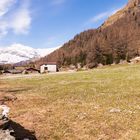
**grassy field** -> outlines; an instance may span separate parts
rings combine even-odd
[[[24,78],[14,79],[16,78],[4,79],[0,79],[0,91],[14,94],[19,98],[13,103],[9,103],[11,110],[10,116],[12,120],[20,124],[29,130],[34,130],[36,134],[37,140],[140,140],[140,65],[129,65],[121,66],[110,66],[102,68],[96,69],[86,72],[80,72],[64,74],[48,75],[41,75],[40,77]]]

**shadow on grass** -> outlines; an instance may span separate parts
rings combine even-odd
[[[9,121],[5,124],[3,125],[5,126],[0,126],[1,127],[5,130],[14,130],[14,132],[10,134],[16,138],[16,140],[25,140],[23,139],[28,140],[37,140],[36,135],[35,137],[35,132],[33,132],[29,130],[26,129],[18,123],[15,122],[11,120]]]
[[[0,92],[12,93],[16,93],[14,94],[21,92],[27,91],[31,89],[32,88],[19,88],[15,89],[0,89]]]
[[[12,93],[14,93],[26,91],[31,90],[28,88],[18,88],[20,89],[15,89],[7,90],[7,92]]]

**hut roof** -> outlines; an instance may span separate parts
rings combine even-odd
[[[27,68],[24,70],[29,71],[35,71],[40,72],[40,70],[33,68]]]
[[[57,62],[48,62],[44,64],[42,65],[57,65]]]
[[[13,69],[11,70],[4,70],[3,73],[7,73],[16,74],[22,73],[22,71],[20,70]]]

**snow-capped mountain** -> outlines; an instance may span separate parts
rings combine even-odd
[[[26,46],[25,46],[21,44],[14,44],[8,47],[0,47],[0,64],[6,64],[17,63],[23,61],[25,61],[33,59],[37,59],[41,57],[45,56],[52,52],[56,49],[58,48],[41,49],[36,49]]]

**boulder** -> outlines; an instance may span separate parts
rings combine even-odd
[[[0,130],[0,140],[16,140],[15,137],[11,135],[11,131],[9,130]]]
[[[8,106],[4,105],[0,105],[0,140],[15,140],[15,137],[10,134],[14,134],[14,130],[11,128],[10,127],[10,120],[8,119],[8,115],[10,108]]]

